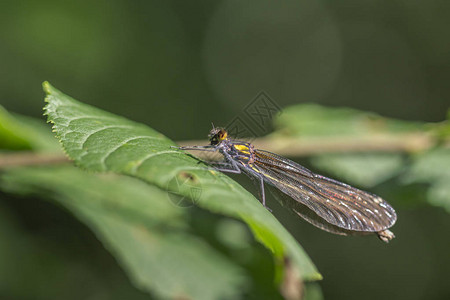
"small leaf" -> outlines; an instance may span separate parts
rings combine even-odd
[[[77,243],[85,239],[85,233],[75,237],[71,236],[66,239],[62,238],[61,234],[68,233],[73,226],[78,227],[70,222],[52,219],[49,223],[64,225],[64,233],[58,228],[48,228],[24,226],[24,220],[27,214],[19,213],[11,205],[7,194],[0,193],[0,287],[2,299],[31,299],[38,300],[61,299],[69,300],[88,299],[100,294],[103,299],[114,300],[131,299],[136,300],[150,298],[146,294],[136,289],[123,274],[122,270],[115,266],[109,257],[98,259],[100,255],[106,254],[100,245],[83,244],[86,248],[81,249]],[[42,211],[37,209],[49,206],[35,203],[33,197],[28,204],[39,215]],[[32,221],[25,220],[28,224],[37,224],[35,220],[43,221],[48,214],[44,213]],[[53,210],[50,216],[66,216],[66,213]],[[21,184],[17,181],[14,187],[20,189],[16,192],[24,193],[20,188]],[[4,171],[0,177],[0,188],[3,185]],[[10,199],[18,201],[17,196]],[[43,197],[50,200],[46,193]],[[26,171],[21,169],[21,173]]]
[[[45,109],[49,121],[53,123],[53,127],[66,152],[80,167],[95,171],[111,171],[136,177],[165,190],[171,191],[191,199],[199,206],[213,212],[240,219],[247,223],[259,241],[272,251],[276,260],[288,256],[304,279],[316,280],[322,278],[306,254],[294,239],[274,217],[261,205],[257,199],[235,182],[223,174],[209,168],[192,157],[177,149],[171,147],[174,143],[159,133],[148,127],[79,102],[63,94],[48,83],[44,83],[47,105]],[[190,184],[176,184],[186,181]],[[202,193],[192,192],[194,188]]]
[[[443,207],[450,213],[450,149],[446,148],[436,148],[436,149],[416,155],[412,165],[403,178],[405,183],[428,183],[430,186],[427,192],[427,198],[428,202],[434,205]]]
[[[404,179],[417,182],[429,182],[429,183],[437,181],[441,179],[446,179],[450,178],[450,149],[442,148],[436,148],[436,149],[423,153],[417,154],[414,158],[413,163],[408,173]]]
[[[32,118],[12,114],[8,112],[0,105],[0,149],[9,150],[24,150],[47,151],[60,151],[60,147],[57,142],[48,131],[48,128],[41,122]]]
[[[325,137],[333,141],[334,148],[327,149],[337,153],[314,155],[311,160],[312,164],[345,181],[364,187],[372,187],[399,174],[403,170],[405,163],[401,154],[397,153],[358,153],[359,147],[358,142],[372,144],[376,151],[377,147],[394,142],[405,135],[419,132],[423,133],[426,127],[424,123],[397,120],[382,117],[376,114],[348,108],[329,108],[313,104],[304,104],[285,108],[282,113],[274,120],[276,130],[271,136],[291,137],[293,139],[301,139],[305,141],[323,141]],[[353,144],[355,152],[340,153],[340,145],[347,145],[349,140]]]
[[[350,153],[346,154],[327,154],[313,157],[311,160],[312,164],[319,168],[335,175],[343,180],[351,182],[362,187],[372,187],[389,179],[396,175],[403,169],[404,163],[403,158],[401,154],[380,153]]]
[[[23,138],[20,133],[20,129],[18,128],[17,124],[14,119],[4,108],[0,106],[0,149],[19,150],[26,150],[31,149],[31,146],[27,139]]]
[[[312,282],[314,283],[307,283],[305,286],[305,291],[304,296],[302,300],[319,300],[323,299],[323,294],[319,284]]]
[[[279,116],[273,121],[276,129],[275,134],[287,134],[290,136],[314,137],[321,136],[331,136],[335,137],[352,136],[361,136],[378,135],[386,133],[400,133],[423,130],[424,124],[417,122],[403,121],[381,117],[377,114],[349,108],[329,108],[314,104],[303,104],[285,108]]]

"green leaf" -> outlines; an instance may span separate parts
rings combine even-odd
[[[27,139],[24,138],[21,134],[22,129],[18,126],[13,117],[0,105],[0,149],[20,150],[24,150],[31,149],[31,146]]]
[[[428,183],[430,186],[427,192],[427,198],[428,202],[434,205],[444,207],[449,213],[450,211],[450,149],[446,148],[437,148],[430,151],[416,155],[410,168],[403,178],[405,183]]]
[[[128,299],[149,299],[148,295],[136,289],[129,281],[118,267],[111,265],[109,258],[99,260],[97,255],[105,254],[103,250],[91,245],[84,245],[87,249],[78,249],[77,244],[79,236],[63,240],[54,230],[48,228],[44,232],[37,228],[24,225],[23,215],[18,215],[16,210],[9,205],[3,192],[0,197],[0,291],[3,299],[29,299],[41,300],[61,299],[70,300],[86,299],[98,294],[105,299],[117,300]],[[31,207],[36,208],[35,204],[33,199]],[[43,215],[36,218],[45,218]],[[0,176],[0,187],[2,181]],[[30,224],[35,224],[32,220]],[[88,254],[89,257],[82,256]]]
[[[382,117],[376,114],[348,108],[329,108],[313,104],[304,104],[285,108],[282,113],[274,120],[275,132],[271,136],[288,137],[305,141],[322,141],[326,138],[333,140],[337,147],[341,144],[351,141],[388,143],[398,140],[401,135],[420,132],[424,131],[426,127],[424,123],[396,120]],[[372,187],[399,174],[403,170],[405,163],[401,153],[380,153],[372,152],[366,153],[346,153],[338,153],[314,155],[311,160],[312,164],[343,180],[347,181],[362,187]],[[357,142],[354,149],[358,150]]]
[[[320,300],[324,298],[323,295],[322,291],[318,283],[307,283],[304,288],[305,291],[304,294],[303,300]]]
[[[403,169],[404,161],[401,154],[383,153],[350,153],[346,154],[328,154],[312,157],[311,162],[318,168],[333,174],[343,180],[351,182],[362,187],[372,187],[389,179],[396,175]]]
[[[22,150],[49,151],[60,151],[60,147],[57,142],[51,134],[49,134],[48,127],[40,121],[32,118],[12,114],[8,112],[0,105],[0,149],[9,150]]]
[[[162,189],[179,194],[192,200],[200,207],[213,212],[240,219],[247,223],[258,240],[273,252],[275,259],[280,260],[287,255],[305,280],[316,280],[322,277],[301,247],[268,210],[262,206],[257,199],[235,182],[225,175],[209,168],[191,156],[173,147],[174,143],[159,133],[148,127],[79,102],[65,95],[47,83],[43,84],[47,94],[45,112],[66,152],[80,167],[95,171],[110,171],[139,178]],[[168,201],[166,196],[159,201]]]
[[[9,192],[27,194],[36,194],[62,205],[90,227],[107,248],[113,253],[137,287],[165,298],[211,299],[234,298],[238,296],[246,282],[242,269],[210,246],[203,240],[190,233],[186,211],[175,206],[169,201],[164,201],[167,196],[166,192],[156,187],[133,178],[110,174],[99,176],[71,167],[33,168],[12,169],[1,176],[0,184],[3,189]]]
[[[302,104],[284,108],[282,112],[278,117],[274,119],[275,133],[284,135],[308,137],[327,136],[339,137],[350,136],[370,136],[388,133],[402,133],[414,131],[423,130],[425,124],[417,122],[404,121],[386,118],[380,116],[376,114],[349,108],[331,108],[313,104]]]
[[[429,183],[438,181],[441,179],[450,179],[450,149],[446,148],[437,148],[427,152],[418,154],[415,156],[411,167],[408,173],[405,178],[411,180],[418,182],[422,182]]]

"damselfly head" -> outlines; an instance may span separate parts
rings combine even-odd
[[[212,145],[216,145],[223,141],[227,139],[227,131],[223,128],[216,128],[212,127],[214,128],[210,131],[209,137],[211,146]]]

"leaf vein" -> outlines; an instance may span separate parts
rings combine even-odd
[[[108,125],[110,126],[105,126],[101,128],[99,128],[91,132],[87,133],[85,137],[84,138],[80,140],[81,145],[81,149],[83,149],[85,145],[85,144],[89,138],[91,136],[102,131],[109,129],[118,128],[132,129],[135,128],[129,125]]]
[[[145,163],[144,162],[151,158],[159,155],[173,153],[181,154],[185,155],[182,152],[173,150],[169,150],[165,151],[161,151],[156,153],[150,153],[148,154],[138,161],[136,165],[131,169],[132,174],[136,174],[141,166]]]
[[[100,162],[105,171],[106,169],[107,171],[107,167],[105,163],[105,160],[116,151],[125,145],[129,142],[134,140],[145,139],[157,139],[159,138],[148,136],[135,136],[130,138],[129,138],[122,141],[121,142],[120,144],[114,147],[109,151],[105,153],[105,154],[102,158],[101,156]]]
[[[81,116],[79,117],[69,118],[65,117],[69,122],[69,124],[74,121],[78,120],[87,119],[96,119],[113,120],[117,120],[113,117],[107,116]]]

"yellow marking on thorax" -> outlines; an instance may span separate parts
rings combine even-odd
[[[250,154],[249,147],[245,145],[233,145],[233,146],[236,150],[241,152],[245,154]]]

